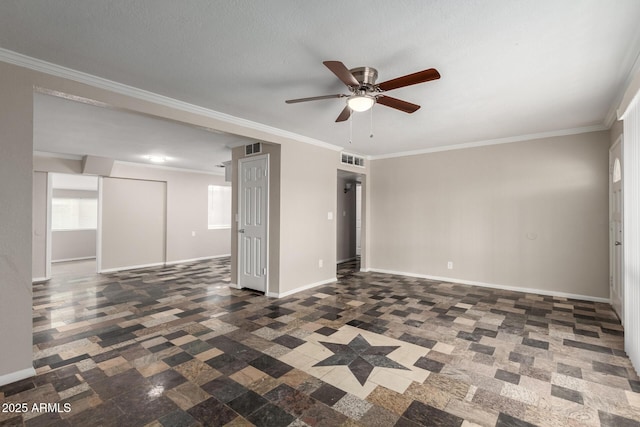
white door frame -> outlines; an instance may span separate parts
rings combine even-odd
[[[264,292],[265,296],[270,296],[269,287],[269,276],[270,272],[269,265],[270,256],[269,245],[269,219],[270,193],[269,189],[270,185],[270,156],[268,152],[264,154],[251,156],[242,158],[238,160],[238,192],[237,209],[238,215],[237,230],[241,229],[243,181],[242,180],[243,164],[250,161],[262,159],[266,159],[266,172],[265,219],[265,248],[267,272],[264,276]],[[237,287],[240,289],[244,287],[242,280],[242,270],[243,264],[241,240],[239,230],[236,234],[237,257],[238,261],[237,266]]]
[[[623,149],[622,138],[622,134],[609,149],[609,225],[610,232],[609,245],[610,263],[609,267],[610,287],[610,300],[612,306],[623,324],[624,316],[625,286],[624,281],[624,245],[623,236],[615,236],[616,230],[613,217],[615,201],[613,187],[613,171],[614,161],[617,156],[612,155],[615,149],[620,148],[620,166],[623,167]],[[621,303],[618,311],[613,299],[614,279],[617,267],[615,254],[617,242],[622,242],[620,257],[621,269],[618,279],[620,282],[620,295]],[[624,227],[624,199],[620,200],[621,208],[621,227]],[[620,196],[622,198],[624,194],[624,180],[622,178]]]

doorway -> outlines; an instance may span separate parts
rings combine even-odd
[[[89,176],[55,173],[49,173],[47,179],[49,187],[46,192],[46,210],[51,213],[48,223],[47,236],[48,246],[47,267],[52,277],[97,273],[98,202],[99,198],[98,180],[97,176]]]
[[[360,271],[361,265],[363,227],[362,190],[362,185],[364,177],[360,174],[338,170],[337,185],[337,194],[336,249],[337,276],[342,277],[349,273]]]
[[[609,156],[609,186],[610,190],[609,195],[610,200],[609,209],[610,235],[610,244],[609,248],[610,258],[610,296],[611,304],[621,321],[622,322],[624,318],[624,298],[623,275],[623,210],[622,147],[622,137],[620,137],[610,149]]]

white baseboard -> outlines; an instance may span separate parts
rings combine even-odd
[[[13,383],[21,380],[35,376],[36,374],[35,368],[31,367],[29,368],[3,375],[0,375],[0,386]]]
[[[51,263],[58,263],[76,261],[81,261],[85,260],[96,259],[96,256],[91,256],[87,257],[80,257],[76,258],[60,259],[52,260]]]
[[[336,263],[338,264],[346,262],[352,261],[357,259],[357,257],[353,257],[345,259],[341,260],[338,260]]]
[[[432,280],[483,287],[495,289],[505,290],[551,296],[605,303],[610,303],[610,299],[585,295],[561,292],[532,288],[527,288],[503,285],[481,282],[445,277],[420,274],[382,269],[369,268],[368,271],[388,274],[399,275],[410,277],[422,278]]]
[[[280,293],[272,292],[267,293],[266,296],[270,297],[279,298],[287,297],[296,293],[310,289],[327,284],[337,282],[337,278],[336,277],[329,279],[309,284],[295,289]]]
[[[172,265],[185,263],[201,261],[220,258],[229,257],[232,255],[230,254],[224,254],[222,255],[218,255],[201,257],[195,258],[178,260],[174,261],[168,261],[167,260],[166,265]]]
[[[128,266],[120,267],[105,269],[100,270],[99,273],[107,273],[123,271],[144,268],[155,267],[159,266],[163,266],[165,265],[164,261],[159,263],[154,263],[142,265]]]
[[[45,282],[51,279],[49,278],[51,277],[40,277],[36,278],[32,278],[32,283],[38,283]]]

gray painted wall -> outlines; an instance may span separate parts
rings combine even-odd
[[[52,254],[51,256],[52,262],[91,258],[96,258],[96,230],[65,230],[61,231],[52,231]]]
[[[598,132],[373,161],[371,169],[372,207],[372,268],[498,285],[608,298],[608,161],[609,133]],[[453,262],[453,269],[447,269],[448,260]]]
[[[0,290],[3,294],[0,298],[0,342],[2,346],[0,353],[0,384],[14,381],[32,374],[32,268],[32,205],[33,175],[32,171],[33,131],[33,76],[17,67],[0,62],[0,91],[2,98],[0,105],[0,152],[0,220]]]
[[[48,278],[46,258],[47,242],[47,217],[48,213],[47,206],[47,198],[48,178],[46,173],[42,172],[33,172],[33,190],[32,199],[33,207],[32,216],[33,220],[32,225],[32,278],[39,280]]]

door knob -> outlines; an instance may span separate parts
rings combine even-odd
[[[246,231],[243,229],[239,229],[238,231],[239,233],[243,233]]]
[[[619,246],[623,244],[619,241],[615,241],[615,246]]]

